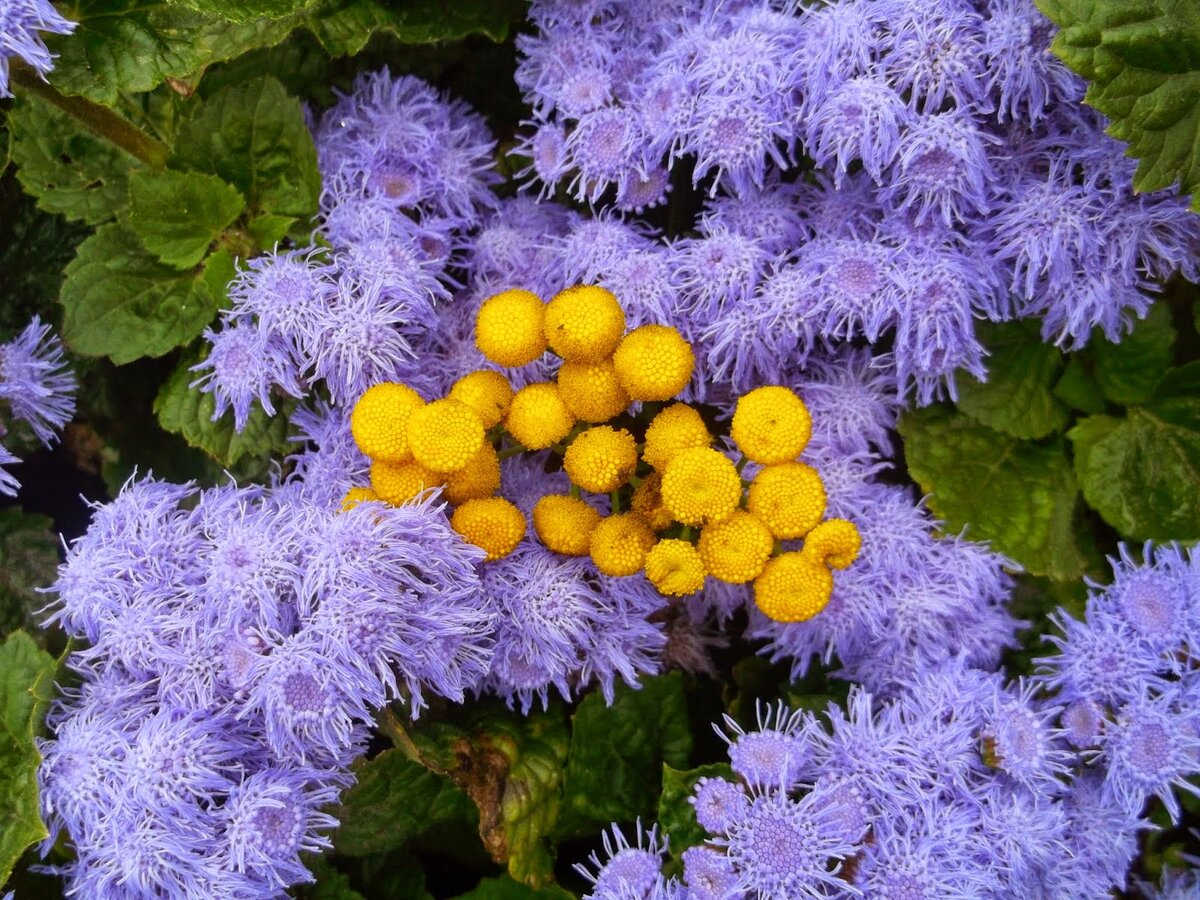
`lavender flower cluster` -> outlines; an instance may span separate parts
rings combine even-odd
[[[41,802],[52,845],[65,830],[76,857],[59,869],[79,897],[281,897],[287,885],[312,880],[299,855],[330,847],[326,833],[337,824],[326,810],[349,780],[347,766],[364,751],[373,709],[396,698],[419,710],[427,691],[461,702],[489,669],[492,615],[479,589],[475,551],[459,540],[431,501],[398,509],[369,503],[339,514],[308,502],[296,485],[205,489],[147,479],[129,483],[113,502],[96,508],[89,532],[71,546],[55,585],[51,619],[84,644],[68,661],[82,681],[56,701],[47,718],[54,738],[41,743]]]
[[[1115,562],[1114,584],[1092,593],[1082,622],[1060,614],[1056,653],[1041,660],[1037,677],[1014,685],[953,658],[900,684],[887,702],[856,686],[844,707],[831,703],[824,717],[778,708],[760,709],[758,729],[747,731],[727,717],[723,731],[734,779],[700,778],[690,801],[707,840],[682,852],[682,881],[660,874],[667,847],[654,828],[631,844],[618,832],[605,837],[606,859],[593,855],[591,900],[649,897],[677,900],[740,900],[762,898],[1041,896],[1090,899],[1125,889],[1141,832],[1155,827],[1144,817],[1149,799],[1160,798],[1172,822],[1180,821],[1179,790],[1200,795],[1200,668],[1200,553],[1146,546],[1144,565],[1134,565],[1127,551]],[[1161,896],[1193,896],[1196,873],[1167,872]]]
[[[61,342],[36,315],[23,331],[11,341],[0,345],[0,402],[7,406],[7,423],[4,415],[0,413],[0,440],[5,437],[13,420],[25,423],[39,441],[50,447],[57,434],[74,415],[76,382],[75,377],[65,363]],[[21,462],[17,456],[0,444],[0,496],[15,496],[20,482],[3,467]]]
[[[10,60],[16,59],[43,77],[53,68],[54,55],[50,53],[39,33],[71,34],[77,24],[62,17],[48,0],[0,0],[0,98],[12,96],[9,86]]]

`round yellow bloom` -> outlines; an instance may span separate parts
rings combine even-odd
[[[791,462],[778,465],[768,466],[759,471],[750,485],[747,504],[750,511],[765,523],[776,538],[786,540],[804,537],[821,519],[825,512],[827,497],[821,478],[817,470],[803,463]]]
[[[661,472],[673,456],[683,450],[698,447],[708,447],[711,442],[711,437],[700,414],[694,408],[682,403],[675,403],[659,412],[646,429],[643,456],[647,463]]]
[[[470,407],[479,415],[485,429],[489,429],[502,421],[508,410],[513,396],[513,390],[506,378],[499,373],[489,370],[479,370],[469,373],[457,380],[448,393],[449,398],[463,403]]]
[[[546,307],[544,324],[545,336],[551,349],[565,360],[573,362],[597,362],[610,356],[620,341],[625,329],[625,315],[615,296],[600,286],[577,285],[561,292],[551,299]]]
[[[645,520],[655,532],[663,531],[675,522],[674,516],[664,504],[661,491],[662,477],[659,472],[649,474],[635,489],[631,499],[631,509]]]
[[[530,384],[519,390],[514,396],[506,418],[506,427],[510,434],[527,449],[534,450],[546,449],[566,437],[575,423],[575,418],[564,403],[555,384],[547,382]]]
[[[601,519],[600,512],[581,499],[565,495],[552,494],[541,497],[533,507],[532,514],[534,528],[543,544],[552,551],[571,556],[587,556],[590,551],[590,540],[592,532]]]
[[[705,578],[705,571],[700,555],[695,546],[685,540],[665,539],[658,542],[648,553],[645,560],[645,573],[648,580],[663,594],[669,596],[685,596],[702,589]]]
[[[343,497],[340,507],[341,512],[348,511],[363,502],[377,501],[381,499],[379,495],[371,488],[367,487],[351,487]]]
[[[706,525],[701,531],[698,543],[698,550],[707,573],[722,581],[733,584],[744,584],[756,578],[762,571],[773,550],[774,542],[771,532],[759,519],[747,512],[737,510],[727,519]]]
[[[411,412],[425,405],[423,399],[412,389],[400,383],[386,382],[370,387],[356,403],[351,415],[350,428],[355,441],[361,451],[368,457],[396,462],[407,459],[411,456],[406,431],[407,420]]]
[[[741,481],[733,463],[717,450],[706,448],[692,448],[676,454],[663,473],[662,494],[664,503],[678,521],[686,525],[700,526],[727,518],[737,509],[742,497]]]
[[[407,426],[408,440],[413,457],[418,463],[435,472],[448,473],[456,472],[468,464],[479,450],[485,439],[484,428],[479,416],[471,407],[454,399],[441,399],[423,406],[409,415]]]
[[[802,551],[807,556],[831,568],[840,570],[849,567],[857,557],[861,546],[861,537],[857,528],[851,521],[835,518],[818,523],[807,535]]]
[[[537,295],[527,290],[511,289],[493,296],[482,304],[476,318],[475,339],[477,348],[491,361],[506,367],[518,367],[528,364],[543,354],[547,345],[544,333],[545,305]]]
[[[798,622],[808,620],[825,608],[829,601],[833,587],[832,575],[827,567],[799,552],[790,552],[771,559],[753,584],[756,605],[767,617],[780,622]]]
[[[524,516],[516,506],[501,496],[481,499],[471,499],[456,508],[450,520],[451,527],[468,542],[486,551],[489,562],[506,556],[512,552],[525,534],[526,524]]]
[[[587,422],[595,423],[607,421],[625,410],[632,401],[620,382],[613,363],[609,358],[598,362],[564,362],[558,371],[557,382],[561,399],[575,416]]]
[[[501,482],[501,472],[498,456],[491,442],[484,441],[477,453],[464,467],[447,478],[443,495],[451,503],[460,504],[468,500],[490,497],[499,489]]]
[[[802,400],[790,389],[779,386],[765,386],[753,390],[739,398],[732,420],[730,434],[743,454],[757,463],[768,465],[794,460],[803,451],[811,435],[811,417]]]
[[[576,437],[568,447],[563,459],[563,467],[572,482],[585,490],[600,493],[606,493],[625,485],[636,469],[638,461],[637,446],[632,434],[624,429],[618,430],[606,425],[601,425],[583,432]]]
[[[622,385],[632,399],[646,401],[664,401],[672,398],[686,386],[693,373],[695,360],[691,347],[675,328],[652,324],[636,328],[624,337],[614,353],[613,362]]]
[[[643,567],[647,554],[657,541],[655,535],[647,523],[634,513],[623,513],[602,518],[593,529],[589,544],[591,558],[600,572],[610,576],[629,576],[638,573]]]
[[[394,506],[400,506],[420,495],[423,491],[440,486],[441,480],[437,475],[413,460],[396,463],[383,460],[374,460],[371,465],[370,474],[372,488],[379,498]]]

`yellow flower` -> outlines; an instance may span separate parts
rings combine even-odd
[[[620,382],[632,399],[646,401],[664,401],[672,398],[687,385],[693,373],[695,361],[692,349],[675,328],[667,326],[650,324],[635,329],[625,336],[614,353],[613,360]]]
[[[753,390],[739,398],[731,424],[731,435],[741,452],[751,460],[764,465],[789,462],[801,454],[811,435],[811,417],[803,402],[793,391],[781,386],[767,386]]]
[[[832,575],[826,566],[799,552],[789,552],[771,559],[754,583],[755,602],[764,615],[778,622],[798,622],[808,620],[825,608],[830,599],[833,587]]]
[[[774,542],[770,531],[759,519],[747,512],[737,510],[727,519],[709,524],[702,529],[698,543],[698,550],[707,573],[722,581],[733,584],[743,584],[753,580],[762,572],[773,550]]]
[[[557,380],[560,396],[572,413],[580,419],[593,423],[604,422],[623,412],[630,404],[630,398],[621,384],[612,361],[607,359],[596,362],[564,362],[559,369]]]
[[[360,450],[368,457],[396,462],[407,459],[411,456],[406,431],[407,419],[412,412],[425,405],[423,399],[408,386],[399,383],[385,382],[371,387],[359,398],[351,414],[350,426],[352,435]]]
[[[450,519],[451,527],[468,542],[486,551],[488,561],[499,559],[511,553],[525,534],[526,522],[522,512],[513,504],[500,496],[480,499],[471,499],[457,507]]]
[[[819,523],[807,535],[801,553],[831,568],[840,570],[849,567],[857,557],[861,546],[861,538],[857,527],[847,519],[834,518]]]
[[[692,448],[676,454],[663,472],[662,495],[664,503],[678,521],[686,525],[697,526],[724,519],[731,515],[740,503],[742,495],[741,480],[732,462],[717,450],[706,448]]]
[[[685,596],[702,589],[705,578],[705,570],[696,547],[686,541],[674,539],[665,539],[658,542],[648,553],[645,560],[645,576],[663,594],[669,596]]]
[[[590,555],[598,570],[606,576],[631,576],[642,570],[648,551],[657,542],[654,533],[641,517],[631,513],[623,513],[602,518],[593,529],[590,540]]]
[[[460,504],[468,500],[490,497],[499,489],[501,482],[501,473],[498,456],[495,449],[491,443],[484,441],[475,455],[464,467],[447,478],[443,495],[452,504]]]
[[[534,528],[543,544],[552,551],[571,556],[585,556],[589,554],[591,533],[602,517],[598,511],[581,499],[564,495],[551,494],[541,497],[533,507],[532,514]]]
[[[469,463],[484,442],[484,428],[479,416],[472,408],[456,400],[443,399],[427,404],[410,414],[407,425],[408,440],[413,457],[418,463],[435,472],[446,473],[457,472]]]
[[[821,519],[826,507],[827,497],[820,475],[814,468],[800,462],[789,462],[783,464],[763,467],[753,479],[748,492],[748,509],[766,524],[776,539],[787,540],[804,537]]]
[[[610,356],[620,341],[625,329],[625,315],[615,296],[607,290],[599,286],[577,285],[561,292],[551,299],[546,308],[544,324],[545,336],[551,349],[565,360],[578,363],[597,362]]]
[[[652,467],[661,472],[673,456],[683,450],[698,447],[708,447],[711,443],[711,437],[700,414],[693,408],[683,403],[676,403],[661,410],[654,418],[646,430],[643,457]]]
[[[513,390],[506,378],[499,373],[489,370],[476,370],[458,379],[449,391],[448,397],[463,403],[473,409],[479,416],[486,430],[502,421],[508,410],[513,396]]]
[[[510,434],[527,449],[534,450],[545,449],[562,440],[568,435],[575,422],[575,418],[564,403],[555,384],[546,382],[527,385],[514,395],[505,423]]]
[[[664,504],[661,492],[662,478],[661,473],[655,472],[649,475],[635,488],[631,500],[631,509],[645,520],[655,532],[661,532],[675,522],[672,512]]]
[[[370,469],[370,476],[372,488],[380,499],[395,506],[400,506],[415,498],[426,490],[440,486],[442,482],[439,476],[431,472],[414,460],[395,463],[384,460],[374,460]]]
[[[363,502],[377,501],[381,499],[379,495],[370,487],[351,487],[344,496],[339,509],[344,512],[353,508]]]
[[[543,354],[547,346],[544,331],[545,305],[537,295],[527,290],[511,289],[493,296],[482,304],[476,318],[475,338],[478,349],[491,361],[506,367],[518,367],[528,364]]]
[[[578,435],[568,447],[563,459],[563,467],[572,482],[585,490],[600,493],[607,493],[624,485],[636,469],[638,461],[636,442],[630,432],[624,429],[618,430],[606,425],[602,425],[590,429]]]

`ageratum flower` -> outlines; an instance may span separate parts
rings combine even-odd
[[[6,0],[0,7],[0,97],[13,97],[9,87],[10,59],[14,58],[33,69],[42,78],[54,68],[54,55],[50,53],[39,32],[58,34],[72,34],[77,24],[62,17],[48,0]]]

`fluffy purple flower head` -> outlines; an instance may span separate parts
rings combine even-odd
[[[1023,0],[988,0],[985,5],[986,15],[981,26],[986,69],[989,73],[989,89],[995,98],[998,118],[1002,123],[1007,119],[1037,122],[1051,105],[1059,101],[1076,101],[1082,96],[1083,86],[1080,79],[1064,66],[1050,51],[1054,28],[1035,6]]]
[[[809,743],[810,726],[802,712],[788,712],[781,704],[775,707],[761,706],[757,709],[758,729],[747,732],[729,716],[724,717],[730,735],[719,729],[718,733],[729,745],[730,762],[734,772],[753,786],[788,789],[798,781],[812,752]]]
[[[38,439],[48,445],[74,414],[76,379],[64,361],[62,343],[36,315],[21,334],[9,342],[0,345],[0,401],[7,403],[12,417],[28,424]],[[0,38],[5,34],[0,26]]]
[[[870,75],[849,79],[832,90],[807,121],[806,143],[815,161],[822,167],[834,163],[834,184],[839,186],[852,162],[861,161],[863,169],[878,184],[883,183],[883,172],[894,160],[901,146],[901,130],[911,116],[896,90],[884,80]]]
[[[639,820],[635,828],[635,837],[632,843],[616,825],[602,835],[604,858],[594,851],[588,857],[594,872],[584,865],[576,865],[575,869],[593,885],[585,896],[585,900],[608,900],[618,896],[647,897],[661,880],[661,866],[668,846],[665,838],[660,842],[656,826],[644,831]]]
[[[256,400],[268,415],[276,414],[272,395],[276,389],[295,398],[303,396],[302,377],[287,344],[247,318],[226,321],[220,331],[205,329],[204,336],[210,345],[209,355],[190,370],[202,374],[189,386],[214,395],[213,421],[219,419],[229,409],[233,409],[235,430],[241,431],[247,423],[253,406]]]
[[[54,55],[50,53],[39,33],[72,34],[77,24],[62,17],[48,0],[5,0],[0,6],[0,98],[13,96],[9,87],[9,60],[15,57],[36,71],[42,78],[53,69]]]
[[[705,777],[698,780],[693,795],[689,800],[695,811],[697,822],[706,830],[714,834],[722,834],[745,813],[749,803],[749,798],[742,786],[738,783],[721,778],[711,778]]]
[[[689,900],[728,900],[745,896],[737,890],[738,877],[729,856],[711,847],[701,845],[689,848],[682,853],[683,874]]]

